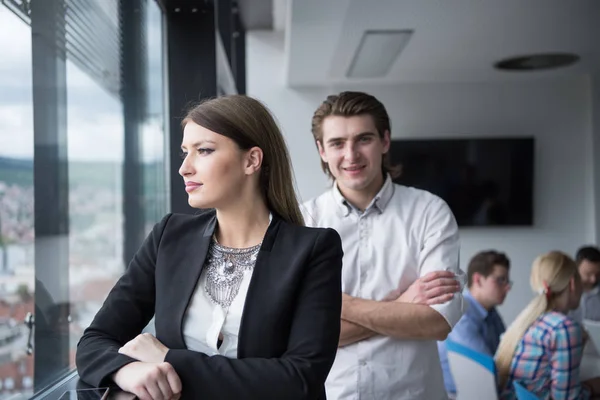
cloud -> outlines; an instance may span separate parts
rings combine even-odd
[[[6,61],[14,59],[21,60],[27,58],[31,59],[30,51],[31,49],[31,31],[28,25],[20,19],[7,8],[3,4],[0,8],[0,24],[2,35],[0,35],[0,49],[2,49],[2,55],[3,61],[0,65],[0,69],[7,65]]]
[[[34,149],[33,128],[31,36],[30,28],[9,10],[0,4],[0,53],[2,57],[0,64],[0,157],[32,158]],[[107,92],[71,61],[67,59],[67,136],[68,156],[70,160],[122,161],[124,156],[124,126],[122,105],[119,98]],[[149,99],[148,104],[150,118],[142,128],[142,158],[148,161],[162,158],[165,145],[162,114],[164,109],[163,74],[163,53],[160,11],[154,3],[150,2],[154,6],[149,9],[147,20],[148,73],[147,78]]]
[[[31,106],[19,105],[0,105],[0,157],[33,158],[33,109]]]

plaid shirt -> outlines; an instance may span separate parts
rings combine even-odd
[[[547,312],[529,327],[516,349],[511,366],[510,375],[507,388],[502,394],[501,399],[516,399],[515,395],[512,389],[512,382],[515,380],[537,395],[541,399],[568,400],[573,399],[589,399],[590,395],[589,391],[581,385],[579,374],[579,368],[583,354],[583,329],[576,321],[561,313],[555,312]]]

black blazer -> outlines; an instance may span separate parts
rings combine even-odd
[[[184,316],[199,279],[216,224],[216,213],[212,210],[195,216],[170,214],[155,226],[106,300],[78,344],[76,362],[80,378],[91,385],[100,386],[114,384],[109,377],[123,366],[136,360],[117,352],[119,348],[139,334],[155,314],[156,338],[170,349],[165,360],[173,366],[181,379],[183,387],[182,398],[221,399],[325,399],[324,383],[335,358],[340,333],[342,246],[338,233],[331,229],[310,228],[293,225],[274,215],[260,249],[246,299],[240,328],[237,359],[208,355],[186,349],[182,331]]]

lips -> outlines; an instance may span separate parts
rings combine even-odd
[[[187,181],[189,182],[185,182],[185,191],[189,193],[203,186],[203,184],[195,182]]]
[[[345,172],[351,175],[357,174],[364,170],[365,166],[363,165],[361,166],[353,166],[342,168]]]

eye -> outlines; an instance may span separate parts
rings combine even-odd
[[[179,151],[181,152],[179,154],[181,159],[185,159],[186,158],[188,153],[183,151]]]
[[[360,142],[367,143],[369,143],[371,141],[371,137],[367,136],[360,138]]]
[[[208,148],[200,148],[197,150],[199,154],[207,155],[213,152],[215,150]]]
[[[340,148],[342,146],[342,142],[332,142],[331,144],[330,142],[330,147],[336,148]]]

